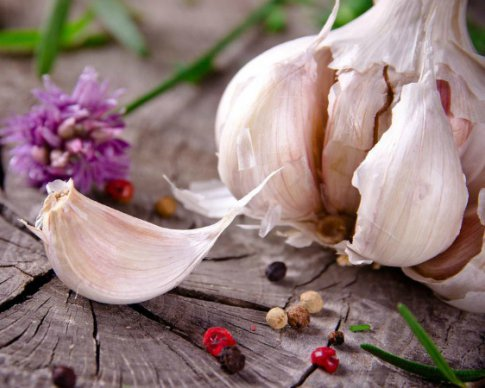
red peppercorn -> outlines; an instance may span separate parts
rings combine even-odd
[[[333,348],[327,347],[319,347],[314,350],[311,355],[311,360],[312,364],[322,368],[329,373],[334,373],[337,369],[339,364],[339,360],[336,356],[336,352]]]
[[[219,356],[225,347],[234,346],[237,344],[231,334],[227,329],[220,327],[214,327],[207,329],[203,337],[203,343],[207,351],[212,355],[216,357]]]
[[[134,189],[133,185],[130,181],[122,179],[115,179],[117,180],[112,180],[108,182],[105,188],[105,191],[107,195],[117,202],[125,204],[130,202],[132,198],[134,193]]]

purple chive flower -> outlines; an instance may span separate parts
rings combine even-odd
[[[128,154],[129,144],[118,137],[125,126],[121,115],[114,110],[120,91],[109,94],[107,81],[99,82],[97,72],[92,68],[86,67],[81,75],[72,93],[68,94],[59,88],[46,76],[44,80],[44,89],[33,90],[33,94],[39,102],[25,115],[13,117],[7,120],[5,127],[0,130],[1,142],[5,144],[12,144],[10,167],[15,171],[26,176],[30,185],[40,187],[53,180],[60,179],[66,180],[72,178],[78,190],[85,193],[90,191],[94,185],[101,189],[107,181],[126,177],[130,163]]]

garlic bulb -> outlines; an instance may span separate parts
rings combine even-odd
[[[485,185],[485,62],[474,50],[467,35],[465,20],[466,0],[380,0],[368,12],[342,28],[330,32],[327,24],[319,36],[302,38],[278,46],[262,54],[244,67],[229,84],[221,101],[216,122],[216,136],[219,153],[219,172],[222,181],[237,199],[244,195],[273,169],[283,168],[282,174],[263,189],[261,195],[247,207],[245,213],[262,221],[260,235],[265,235],[273,226],[287,226],[288,243],[302,247],[314,241],[346,253],[354,264],[374,262],[388,266],[407,267],[406,273],[428,284],[439,294],[460,308],[485,312],[485,307],[463,296],[483,291],[485,280],[482,255],[483,225],[477,221],[478,194]],[[210,199],[211,193],[197,192],[197,198],[186,193],[179,197],[183,202],[199,203],[199,210],[206,215],[202,203]],[[465,243],[472,240],[473,249]]]
[[[35,226],[26,226],[44,242],[47,256],[55,272],[64,283],[75,292],[88,298],[102,303],[124,304],[141,302],[162,294],[178,285],[204,257],[222,233],[250,200],[261,190],[261,185],[235,204],[224,217],[214,224],[203,228],[187,230],[175,230],[159,227],[123,213],[89,199],[75,189],[72,180],[65,182],[58,180],[47,184],[48,194]]]

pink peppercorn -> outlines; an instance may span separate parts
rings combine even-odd
[[[337,369],[339,364],[339,360],[336,356],[336,352],[333,348],[327,347],[319,347],[314,350],[311,355],[311,360],[312,364],[322,368],[327,372],[333,374]]]
[[[207,351],[212,355],[216,357],[220,355],[224,348],[237,345],[236,341],[234,339],[231,334],[227,329],[220,327],[210,327],[205,333],[203,337],[203,343]]]

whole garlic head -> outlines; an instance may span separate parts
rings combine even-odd
[[[466,0],[381,0],[361,17],[341,28],[329,33],[327,25],[319,36],[298,39],[278,46],[262,54],[243,68],[230,83],[221,101],[216,124],[220,178],[237,199],[274,169],[283,167],[282,175],[262,190],[262,195],[248,206],[245,214],[261,219],[261,236],[275,226],[290,226],[288,241],[299,247],[314,241],[346,253],[354,264],[376,262],[384,265],[414,268],[405,271],[451,300],[485,283],[483,259],[477,259],[483,238],[483,226],[476,217],[480,190],[485,186],[485,60],[474,51],[467,34],[465,20]],[[453,293],[435,284],[453,278]],[[477,310],[467,299],[454,304],[464,309]],[[478,281],[466,282],[471,271]],[[466,248],[462,241],[471,241],[474,248]]]

